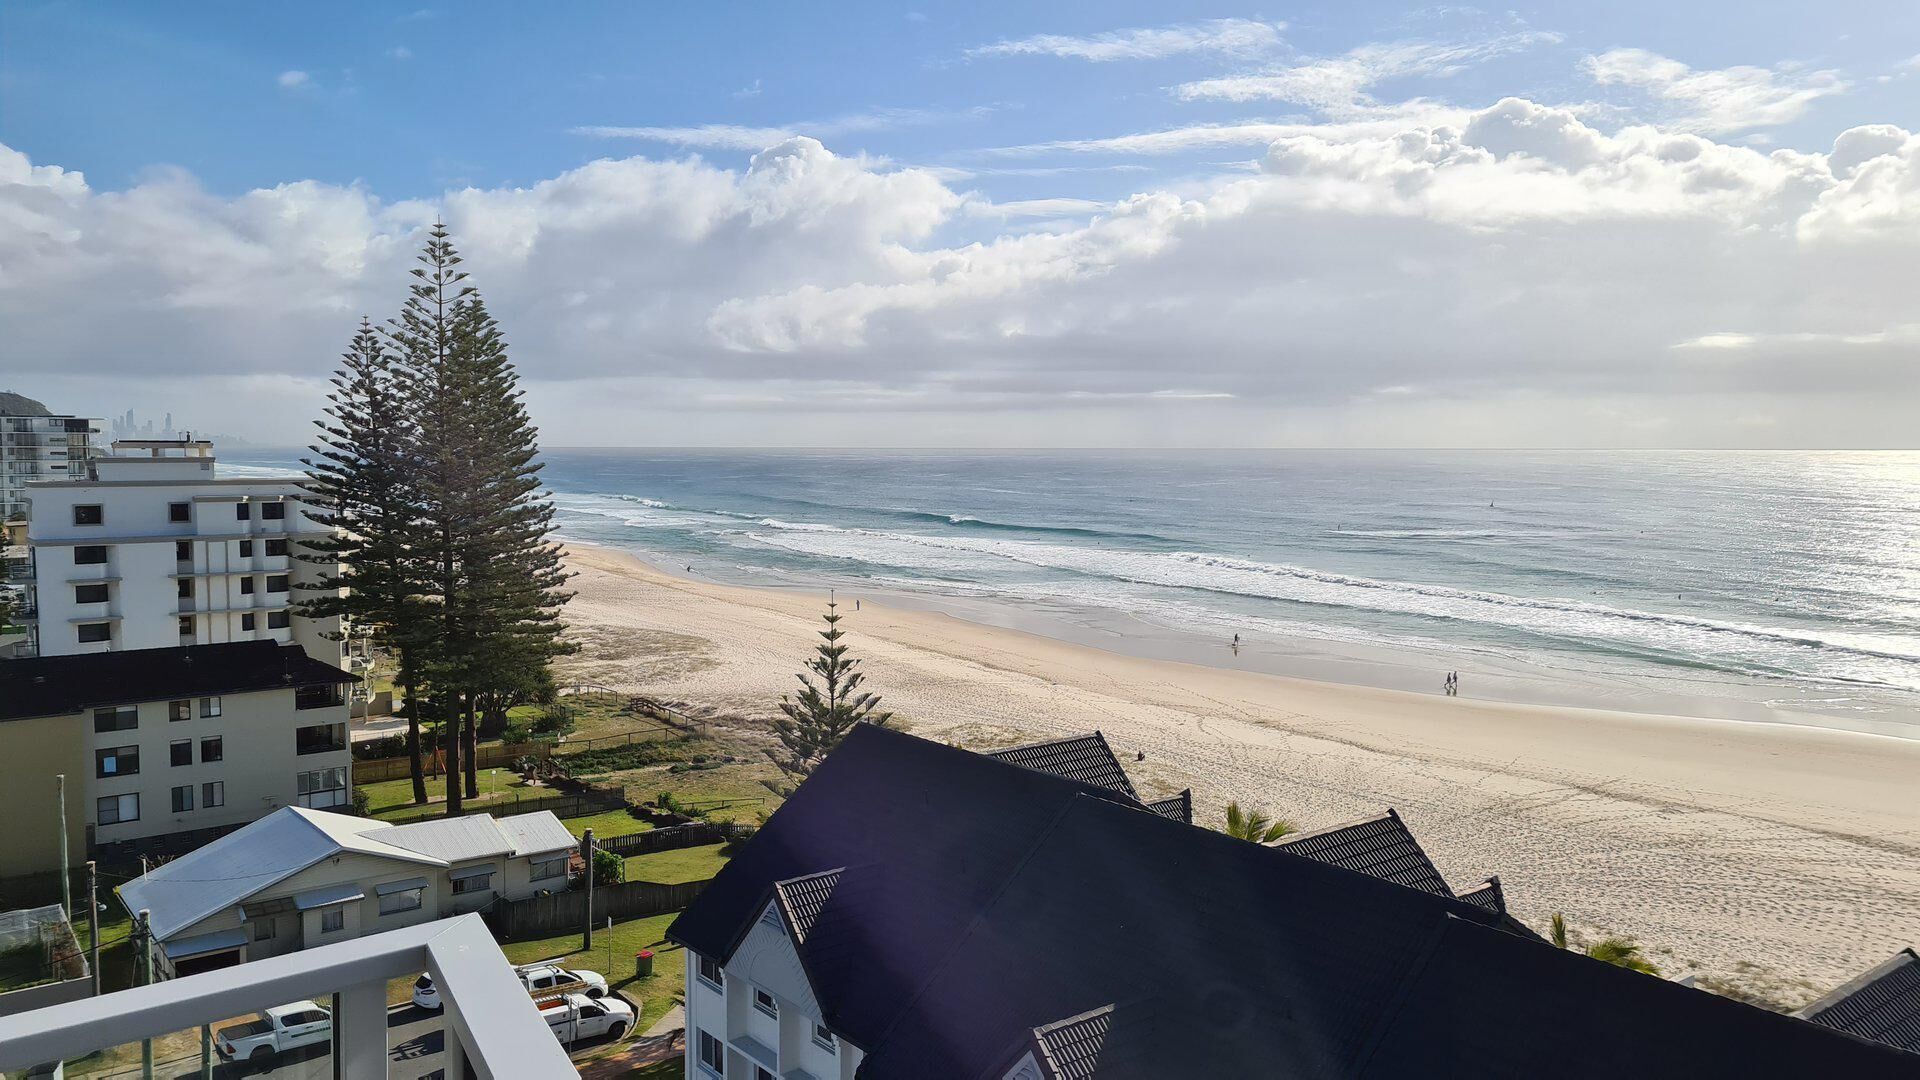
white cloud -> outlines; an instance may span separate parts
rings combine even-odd
[[[834,154],[810,138],[783,139],[734,171],[696,160],[600,160],[526,187],[454,190],[433,203],[384,200],[366,188],[305,181],[225,197],[176,172],[157,172],[125,191],[97,191],[77,174],[0,147],[0,324],[8,327],[8,373],[23,391],[49,384],[113,404],[137,389],[162,403],[218,385],[266,439],[298,428],[361,312],[383,318],[398,304],[422,226],[442,212],[511,339],[538,415],[571,441],[826,442],[971,442],[1128,442],[1128,431],[1174,442],[1431,442],[1468,432],[1484,443],[1752,441],[1738,417],[1778,417],[1767,438],[1803,444],[1912,440],[1912,281],[1920,279],[1920,139],[1893,127],[1844,132],[1829,153],[1768,152],[1647,125],[1603,133],[1567,110],[1511,99],[1422,121],[1277,126],[1253,173],[1136,194],[1112,204],[983,203],[927,171]]]
[[[280,73],[276,80],[279,87],[288,90],[297,90],[311,85],[311,79],[307,71],[289,70]]]
[[[386,56],[391,59],[398,61],[406,61],[412,59],[414,54],[411,49],[405,46],[396,46],[389,48],[386,52]]]
[[[1665,107],[1660,119],[1665,126],[1706,134],[1723,134],[1789,123],[1801,117],[1813,101],[1845,92],[1849,85],[1836,70],[1804,70],[1790,65],[1772,69],[1749,66],[1696,70],[1676,60],[1641,49],[1617,49],[1584,59],[1583,67],[1599,86],[1626,86],[1644,91]]]
[[[756,78],[751,85],[742,88],[733,92],[732,97],[736,99],[747,99],[758,97],[762,92],[762,80]]]
[[[820,120],[802,121],[779,127],[758,127],[729,124],[709,124],[693,126],[618,126],[596,125],[574,127],[570,133],[590,137],[651,141],[689,148],[755,151],[801,135],[822,138],[984,117],[994,110],[990,105],[960,110],[933,110],[902,108],[886,108]]]
[[[1556,33],[1525,31],[1460,42],[1410,41],[1360,46],[1339,57],[1322,58],[1262,72],[1185,82],[1173,88],[1174,96],[1182,100],[1283,101],[1307,106],[1332,115],[1348,115],[1378,104],[1367,91],[1390,79],[1412,77],[1444,78],[1495,58],[1563,39]]]
[[[1133,28],[1085,36],[1046,34],[1015,40],[1008,40],[967,50],[967,57],[1045,56],[1094,62],[1159,59],[1182,54],[1201,53],[1251,55],[1279,48],[1285,23],[1272,23],[1236,18],[1230,18],[1152,28]]]

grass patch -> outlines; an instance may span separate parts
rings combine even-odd
[[[632,856],[625,859],[625,876],[627,881],[645,881],[664,884],[675,884],[707,880],[716,875],[730,857],[729,843],[718,843]]]
[[[586,829],[593,828],[597,840],[649,831],[654,827],[649,822],[635,818],[624,810],[615,810],[589,816],[564,819],[563,823],[577,837],[583,836]]]
[[[444,777],[428,777],[427,784],[429,803],[424,806],[413,804],[411,778],[400,778],[356,785],[356,790],[367,793],[371,815],[377,818],[402,817],[443,812],[446,794]],[[537,798],[561,793],[546,787],[530,787],[516,773],[504,766],[479,770],[478,777],[480,798],[466,800],[466,806],[480,805],[503,800],[509,803],[516,798]]]
[[[705,758],[712,741],[694,736],[681,735],[675,737],[602,747],[566,754],[562,759],[575,776],[587,773],[607,773],[664,763],[688,761],[696,757]]]
[[[642,1033],[684,997],[684,958],[679,947],[666,941],[663,935],[678,913],[662,915],[615,924],[610,931],[596,928],[592,952],[581,951],[582,935],[576,932],[502,946],[509,960],[516,965],[561,958],[571,965],[604,973],[611,988],[627,995],[640,1010],[635,1030]],[[634,955],[642,949],[651,949],[655,954],[652,976],[641,978],[635,976]]]

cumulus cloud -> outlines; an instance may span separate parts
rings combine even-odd
[[[1563,40],[1557,33],[1526,31],[1455,42],[1419,41],[1367,44],[1338,57],[1321,58],[1257,73],[1220,77],[1183,83],[1173,88],[1173,95],[1181,100],[1280,101],[1304,105],[1332,115],[1344,115],[1379,106],[1368,91],[1383,81],[1417,76],[1441,79],[1504,55]]]
[[[1190,53],[1245,55],[1269,51],[1282,45],[1281,33],[1286,24],[1230,18],[1152,28],[1132,28],[1085,36],[1046,34],[1015,40],[1007,40],[967,50],[966,57],[1044,56],[1095,62],[1160,59]]]
[[[1908,438],[1916,399],[1911,281],[1920,280],[1920,139],[1896,127],[1854,128],[1823,153],[1760,150],[1646,124],[1603,133],[1566,109],[1513,99],[1417,121],[1275,126],[1253,172],[1093,205],[982,202],[929,171],[834,154],[810,137],[782,138],[733,171],[698,160],[602,159],[527,187],[449,191],[433,203],[385,200],[363,187],[301,182],[224,197],[178,172],[156,172],[125,191],[97,191],[79,174],[0,148],[0,313],[9,373],[27,382],[84,372],[117,388],[156,371],[174,388],[252,372],[249,403],[283,425],[303,418],[359,315],[392,312],[423,226],[443,213],[511,339],[538,415],[576,441],[636,441],[635,409],[649,416],[646,441],[809,441],[803,423],[846,410],[831,438],[885,443],[997,439],[1123,442],[1128,431],[1184,442],[1418,441],[1468,429],[1478,441],[1672,441],[1675,431],[1738,443],[1752,436],[1729,417],[1773,416],[1770,438],[1813,443]]]
[[[1834,70],[1805,70],[1790,66],[1771,69],[1749,66],[1696,70],[1676,60],[1642,49],[1617,49],[1586,58],[1583,68],[1601,86],[1624,86],[1644,91],[1664,107],[1663,124],[1673,128],[1707,134],[1724,134],[1789,123],[1801,117],[1813,101],[1845,92],[1849,84]]]

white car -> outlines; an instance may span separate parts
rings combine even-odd
[[[551,963],[544,962],[517,967],[516,972],[530,993],[536,996],[560,990],[585,988],[581,991],[589,996],[597,998],[605,996],[608,989],[607,979],[597,972],[581,969],[567,969]]]
[[[431,974],[423,972],[416,980],[412,993],[412,1001],[415,1006],[429,1010],[438,1010],[443,1006]]]
[[[578,993],[569,993],[540,1004],[540,1011],[558,1040],[564,1045],[605,1035],[615,1042],[633,1028],[635,1010],[624,1001],[614,996],[592,997]]]
[[[331,1038],[331,1014],[329,1009],[313,1001],[301,1001],[264,1010],[251,1021],[219,1030],[214,1041],[219,1055],[229,1061],[244,1061],[258,1068],[265,1068],[280,1053],[302,1047],[329,1042]]]

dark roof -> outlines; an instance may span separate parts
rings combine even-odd
[[[301,646],[258,641],[20,659],[0,661],[0,721],[69,714],[97,707],[200,696],[212,696],[308,685],[359,682],[358,677],[307,656]]]
[[[1065,1076],[1123,1080],[1205,1075],[1302,1077],[1444,1075],[1601,1077],[1914,1076],[1912,1061],[1897,1051],[1505,933],[1496,914],[1453,900],[1164,819],[1106,791],[879,728],[858,727],[674,923],[669,938],[724,960],[775,895],[790,918],[800,892],[824,892],[800,955],[827,1025],[867,1052],[858,1074],[866,1080],[1001,1076],[1025,1054],[1045,1050]],[[812,874],[833,883],[824,891],[792,881]]]
[[[1795,1014],[1812,1022],[1920,1055],[1920,955],[1909,947]]]
[[[1479,884],[1457,894],[1457,899],[1499,914],[1506,914],[1506,905],[1499,877],[1495,874]]]
[[[1192,824],[1192,789],[1186,789],[1174,796],[1145,804],[1148,809],[1162,817],[1188,824]]]
[[[1453,892],[1392,807],[1383,814],[1325,829],[1292,835],[1273,841],[1270,845],[1294,854],[1383,879],[1436,896],[1453,897]]]
[[[792,927],[796,940],[805,943],[832,894],[842,872],[840,868],[818,874],[809,875],[780,882],[776,887],[780,902],[785,909],[786,919]]]
[[[1096,731],[1091,734],[989,751],[985,754],[999,760],[1064,777],[1138,798],[1136,791],[1101,732]]]

